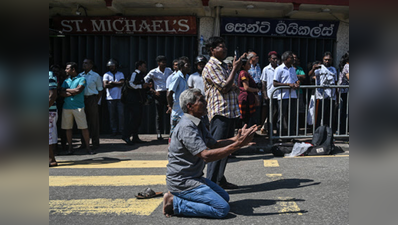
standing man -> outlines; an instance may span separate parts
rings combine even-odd
[[[169,75],[169,76],[166,81],[166,89],[169,90],[169,87],[172,76],[176,73],[177,73],[178,69],[178,59],[174,59],[172,63],[173,63],[173,68],[172,66],[173,72],[173,73]]]
[[[292,89],[284,89],[278,91],[278,113],[279,111],[277,126],[279,132],[282,125],[282,134],[280,132],[279,135],[293,135],[295,134],[296,126],[297,96],[296,90],[300,87],[300,82],[297,77],[295,70],[293,66],[293,55],[291,51],[287,51],[282,54],[281,59],[283,63],[275,69],[274,79],[273,84],[276,87],[283,86],[287,86]],[[288,132],[288,128],[289,114],[288,110],[289,108],[289,95],[291,99],[290,114],[290,132]]]
[[[141,60],[135,63],[135,70],[132,74],[128,84],[127,94],[125,104],[125,109],[124,113],[125,117],[125,124],[123,132],[122,138],[126,143],[127,145],[131,145],[134,143],[144,143],[144,141],[140,140],[138,136],[138,132],[142,121],[143,108],[146,101],[146,92],[150,85],[144,81],[144,77],[147,71],[146,62]],[[131,135],[133,137],[132,142],[130,139]]]
[[[334,133],[337,127],[336,124],[331,124],[330,117],[332,117],[332,122],[334,118],[333,115],[336,96],[335,94],[336,90],[329,88],[324,89],[322,88],[317,88],[315,96],[317,100],[316,103],[316,128],[321,125],[328,126],[332,127]],[[309,76],[313,79],[315,79],[315,85],[335,85],[337,81],[337,70],[332,65],[333,60],[331,52],[325,52],[324,55],[322,64],[314,64],[312,68],[309,72]],[[324,112],[322,115],[322,111]]]
[[[86,86],[86,79],[76,73],[78,68],[76,62],[70,62],[66,64],[65,73],[70,76],[70,77],[63,82],[61,91],[60,92],[61,96],[65,97],[64,102],[62,117],[62,129],[65,129],[67,138],[68,146],[68,154],[73,154],[72,141],[72,136],[73,120],[75,120],[78,128],[82,131],[82,135],[84,139],[87,152],[90,154],[94,154],[89,145],[89,132],[86,119],[84,98],[84,90]]]
[[[277,113],[278,109],[277,108],[278,104],[277,97],[277,93],[275,92],[272,97],[272,92],[275,88],[273,85],[274,76],[275,70],[277,67],[278,55],[276,51],[272,51],[268,53],[268,57],[269,65],[263,68],[261,79],[262,81],[262,92],[266,107],[265,107],[267,122],[267,128],[265,128],[265,121],[262,128],[261,129],[261,133],[265,134],[265,130],[268,130],[268,133],[272,132],[269,130],[270,124],[270,117],[272,117],[273,125],[273,129],[277,128],[276,127]],[[269,108],[271,104],[271,100],[272,102],[272,113],[273,114],[269,115]]]
[[[54,150],[55,150],[58,138],[57,133],[57,122],[58,116],[56,103],[55,102],[57,98],[57,78],[54,76],[52,71],[49,71],[49,167],[57,166],[57,162],[56,162],[54,154]]]
[[[220,37],[210,37],[206,46],[211,57],[208,63],[206,64],[202,74],[205,86],[205,90],[208,106],[208,114],[210,122],[210,134],[217,140],[219,140],[233,137],[235,129],[235,122],[240,115],[238,103],[238,96],[237,92],[238,88],[234,84],[235,75],[241,67],[241,59],[246,56],[246,54],[242,55],[238,60],[234,59],[233,66],[231,71],[228,70],[227,65],[223,61],[227,55],[227,50],[224,39]],[[228,182],[224,175],[225,170],[228,158],[224,157],[207,164],[207,178],[225,189],[235,189],[239,186]]]
[[[123,131],[123,125],[124,113],[123,104],[121,101],[121,89],[125,78],[122,72],[117,71],[118,66],[118,62],[114,59],[110,59],[107,64],[110,71],[104,74],[103,79],[103,84],[106,89],[106,97],[110,119],[110,123],[112,131],[112,135],[115,136]]]
[[[305,106],[305,98],[307,91],[307,89],[303,90],[304,89],[299,89],[297,92],[298,96],[299,106],[299,115],[300,113],[299,125],[300,127],[305,125],[304,124],[305,120],[304,120],[306,104]],[[293,66],[295,69],[297,77],[300,81],[300,84],[306,84],[308,79],[303,69],[300,65],[301,64],[299,56],[295,53],[293,51]]]
[[[86,79],[87,85],[84,91],[84,97],[85,111],[87,118],[87,122],[92,144],[94,149],[98,148],[100,144],[99,137],[99,116],[98,103],[101,98],[102,94],[103,87],[102,80],[99,74],[91,70],[94,65],[92,59],[84,59],[83,64],[83,72],[78,74]],[[82,148],[87,147],[82,140],[82,142]]]
[[[164,133],[164,122],[163,118],[166,112],[167,100],[167,96],[166,81],[170,74],[172,74],[172,70],[168,67],[166,67],[167,59],[164,55],[159,55],[156,59],[158,66],[157,68],[151,70],[144,78],[145,82],[149,83],[151,79],[153,82],[154,95],[156,108],[156,118],[157,140],[163,140],[162,135],[160,134]]]
[[[204,85],[202,75],[203,69],[207,62],[207,60],[204,56],[200,55],[198,56],[197,56],[195,60],[195,64],[197,71],[189,76],[188,80],[188,84],[189,88],[197,88],[201,90],[202,91],[202,95],[205,96]]]
[[[259,124],[263,124],[264,123],[263,118],[263,116],[265,120],[265,116],[262,115],[263,109],[263,104],[262,91],[261,93],[262,87],[261,74],[262,74],[260,66],[258,64],[259,58],[255,51],[248,51],[248,53],[247,58],[250,64],[250,68],[248,72],[253,78],[257,86],[257,87],[260,91],[258,92],[258,96],[260,100],[260,105],[256,106],[256,110],[254,119],[255,123]]]
[[[179,98],[182,92],[188,89],[187,79],[188,73],[191,68],[188,57],[183,56],[179,58],[178,67],[179,71],[175,74],[173,76],[170,83],[169,90],[167,94],[168,106],[168,111],[172,110],[171,111],[171,120],[172,122],[170,132],[171,137],[173,130],[180,120],[183,114],[184,114],[180,106],[179,102]]]

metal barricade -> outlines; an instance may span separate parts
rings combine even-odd
[[[318,125],[327,125],[333,129],[334,137],[339,138],[344,138],[349,137],[349,120],[348,116],[349,108],[349,85],[331,85],[327,86],[315,85],[301,85],[297,91],[297,99],[291,98],[291,92],[296,91],[287,86],[276,87],[270,96],[274,96],[274,93],[287,89],[289,90],[289,98],[284,100],[285,102],[278,100],[278,105],[274,106],[273,101],[269,99],[268,131],[270,143],[271,145],[274,139],[289,139],[312,138],[318,121]],[[276,134],[274,135],[273,125],[275,121],[273,117],[273,107],[277,107],[277,116],[278,120]],[[325,98],[325,89],[334,90],[335,100],[329,98]],[[304,121],[300,120],[300,103],[304,103]],[[314,110],[310,117],[308,116],[310,110]],[[312,120],[312,125],[308,125],[309,119]],[[341,93],[339,90],[346,90],[346,93]],[[302,90],[302,97],[299,96],[300,90]],[[318,92],[318,100],[316,97],[316,92]],[[309,109],[311,102],[313,108]],[[304,122],[302,128],[300,122]],[[322,98],[319,97],[321,91]],[[295,112],[291,111],[295,108]]]

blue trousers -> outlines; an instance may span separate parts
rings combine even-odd
[[[195,188],[180,192],[170,192],[174,195],[173,200],[173,209],[175,215],[191,216],[198,217],[223,218],[229,213],[230,207],[228,203],[229,199],[229,196],[227,192],[219,186],[213,182],[205,178],[206,185],[201,185]]]

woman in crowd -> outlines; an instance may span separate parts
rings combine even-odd
[[[258,95],[257,94],[259,91],[255,82],[251,75],[247,72],[250,68],[250,64],[246,58],[242,58],[242,64],[238,79],[238,86],[240,90],[240,93],[238,97],[239,106],[241,115],[240,118],[243,122],[242,127],[245,123],[249,126],[253,125],[253,121],[250,120],[255,112],[256,104],[258,105],[259,103]]]

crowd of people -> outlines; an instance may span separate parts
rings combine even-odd
[[[224,39],[220,37],[210,37],[206,44],[210,57],[199,56],[194,59],[195,73],[188,75],[191,70],[190,58],[183,56],[173,61],[173,69],[167,67],[167,58],[161,55],[156,58],[158,66],[147,73],[147,62],[140,60],[135,63],[135,70],[129,77],[117,70],[118,62],[112,58],[107,64],[109,70],[103,77],[92,71],[93,61],[87,58],[83,62],[83,72],[79,73],[76,62],[67,62],[64,77],[59,66],[53,66],[50,70],[50,114],[49,138],[50,150],[50,166],[57,166],[53,151],[57,142],[57,116],[61,118],[61,128],[66,131],[66,138],[68,145],[67,154],[74,154],[71,143],[73,120],[82,132],[82,147],[90,154],[95,154],[95,149],[99,147],[99,135],[98,102],[105,87],[111,127],[113,136],[120,134],[127,145],[143,142],[138,135],[142,119],[143,108],[150,98],[154,99],[156,107],[156,121],[157,139],[162,141],[163,121],[163,114],[170,114],[170,130],[166,179],[169,192],[164,195],[163,213],[168,217],[172,215],[201,216],[219,218],[225,217],[229,210],[229,197],[224,189],[236,189],[240,187],[228,181],[224,174],[228,156],[242,147],[250,144],[257,130],[261,129],[261,133],[268,132],[270,117],[284,133],[290,127],[290,134],[295,134],[297,112],[302,112],[302,103],[297,110],[297,101],[307,96],[299,86],[305,84],[328,85],[340,84],[349,85],[349,56],[348,51],[343,57],[339,66],[340,74],[332,65],[332,56],[329,51],[324,54],[322,61],[311,63],[307,75],[300,65],[300,60],[297,54],[287,50],[280,55],[275,50],[268,53],[269,64],[261,70],[258,55],[252,49],[239,56],[227,57],[227,50]],[[317,102],[323,100],[326,106],[335,107],[336,89],[317,88],[315,92]],[[329,113],[335,110],[317,110],[316,127],[321,124],[328,125]],[[348,100],[348,89],[340,89],[343,103]],[[202,176],[205,165],[207,165],[206,179]],[[273,106],[272,115],[268,115],[271,102]],[[289,87],[273,92],[275,87]],[[344,110],[340,110],[342,117],[347,118]],[[62,141],[63,135],[60,131],[61,145],[67,144]],[[58,101],[57,95],[62,96],[62,100]]]

